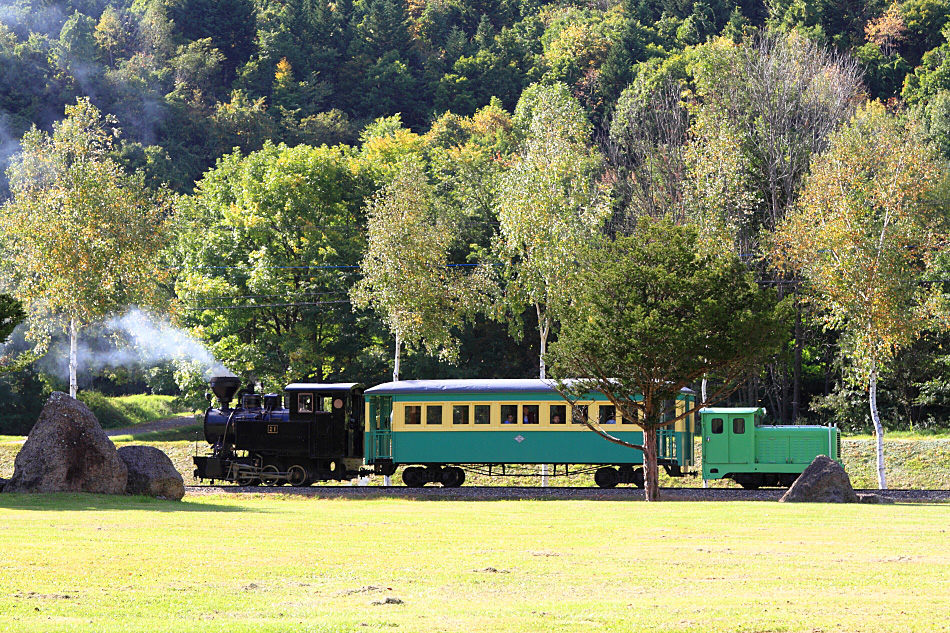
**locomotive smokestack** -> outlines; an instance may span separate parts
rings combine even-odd
[[[210,387],[212,391],[219,400],[221,404],[222,409],[227,409],[236,392],[240,387],[241,379],[234,376],[215,376],[210,381]]]

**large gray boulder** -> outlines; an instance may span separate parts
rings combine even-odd
[[[797,479],[781,498],[780,502],[854,503],[858,503],[858,497],[851,484],[850,479],[842,466],[837,462],[824,455],[819,455],[813,461]]]
[[[60,392],[53,392],[40,416],[15,460],[13,476],[3,489],[4,493],[63,492],[82,492],[116,494],[125,494],[127,480],[127,468],[91,410],[83,403]]]
[[[171,500],[181,500],[185,493],[183,478],[167,455],[159,449],[148,446],[132,445],[134,446],[124,446],[118,450],[118,455],[126,464],[128,471],[128,481],[126,491],[133,495],[142,495]]]

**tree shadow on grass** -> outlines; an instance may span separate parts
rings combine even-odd
[[[138,511],[172,513],[179,512],[261,513],[266,511],[251,507],[220,504],[190,499],[186,496],[182,501],[171,501],[142,496],[97,494],[87,493],[0,493],[0,509],[35,511]]]

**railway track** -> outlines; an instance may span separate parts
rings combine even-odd
[[[520,500],[643,500],[644,490],[631,487],[620,487],[612,489],[577,487],[526,487],[466,486],[455,488],[444,488],[440,486],[428,486],[420,488],[410,488],[403,486],[375,486],[325,485],[306,487],[272,486],[201,485],[186,487],[186,496],[258,494],[276,494],[320,498],[346,498],[359,499],[382,498],[398,498],[428,500],[469,500],[473,501]],[[663,488],[660,492],[661,499],[671,501],[777,501],[786,489],[770,489],[748,490],[733,488]],[[950,490],[871,490],[855,490],[860,494],[874,494],[900,503],[950,502]]]

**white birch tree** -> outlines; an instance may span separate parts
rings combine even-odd
[[[525,138],[509,169],[502,177],[495,205],[499,223],[496,251],[505,266],[506,287],[505,298],[509,311],[517,317],[528,307],[533,307],[537,315],[540,343],[539,377],[546,378],[545,356],[548,338],[555,320],[548,307],[575,265],[573,254],[575,248],[594,237],[607,217],[606,197],[596,178],[601,166],[601,158],[589,144],[591,129],[583,110],[563,84],[549,86],[537,85],[527,88],[515,111],[515,126],[520,126]]]
[[[368,209],[368,241],[366,253],[361,263],[362,279],[352,288],[351,297],[355,308],[370,308],[378,313],[395,338],[393,381],[400,379],[401,350],[404,346],[419,347],[452,363],[457,357],[460,345],[452,329],[474,315],[487,303],[494,285],[485,269],[451,265],[450,252],[459,235],[457,224],[449,214],[441,212],[421,164],[409,158],[396,169],[394,180],[374,197]]]
[[[75,105],[66,107],[66,118],[55,124],[51,136],[34,128],[23,137],[21,153],[14,157],[8,170],[12,196],[0,215],[0,233],[5,239],[4,271],[15,295],[28,309],[33,337],[41,339],[57,327],[65,331],[70,341],[69,366],[69,395],[77,397],[77,341],[82,327],[133,303],[154,305],[158,300],[158,255],[165,242],[163,227],[167,206],[146,188],[142,174],[129,175],[107,155],[113,146],[114,121],[102,115],[87,99],[78,99]]]
[[[826,327],[843,330],[845,348],[856,370],[854,378],[868,386],[871,418],[876,432],[878,482],[881,489],[887,488],[883,447],[883,427],[877,409],[877,380],[897,351],[910,343],[925,329],[940,321],[942,299],[917,283],[941,243],[946,206],[936,199],[943,176],[935,151],[920,140],[917,130],[889,113],[877,101],[862,107],[845,127],[833,137],[829,150],[817,159],[798,205],[780,226],[772,243],[772,256],[779,265],[804,275],[808,296],[824,311]]]

